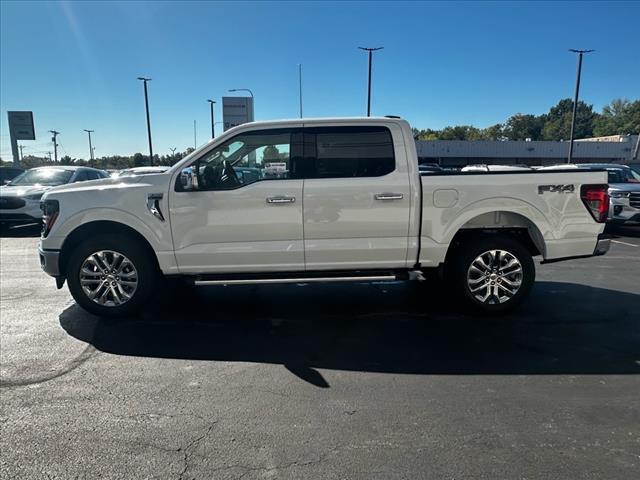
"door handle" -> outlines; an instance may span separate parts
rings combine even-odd
[[[269,204],[295,203],[295,197],[287,196],[275,196],[273,197],[267,197],[265,201]]]
[[[379,200],[383,201],[390,200],[398,200],[403,199],[403,194],[401,193],[380,193],[374,195],[375,200]]]

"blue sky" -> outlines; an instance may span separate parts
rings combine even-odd
[[[357,46],[385,46],[374,59],[372,114],[399,114],[418,128],[441,128],[447,125],[470,124],[481,127],[500,122],[517,112],[541,114],[560,99],[573,95],[576,63],[568,48],[597,48],[584,62],[581,98],[599,109],[615,97],[640,98],[640,67],[637,35],[640,2],[551,3],[503,2],[487,3],[349,2],[16,2],[2,1],[0,5],[0,153],[5,160],[11,159],[6,110],[34,110],[37,140],[25,143],[25,154],[52,150],[48,130],[59,130],[60,155],[87,158],[88,150],[85,128],[94,129],[95,155],[147,153],[147,145],[142,86],[135,78],[142,75],[152,77],[149,87],[154,153],[167,154],[171,146],[182,150],[193,145],[193,120],[198,121],[197,142],[203,144],[211,133],[207,97],[219,100],[231,88],[251,87],[255,95],[255,120],[298,117],[298,63],[303,63],[304,116],[349,116],[366,114],[367,57]]]

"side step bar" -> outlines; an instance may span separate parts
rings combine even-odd
[[[377,275],[375,276],[348,276],[326,277],[297,277],[279,278],[227,279],[205,280],[195,280],[195,286],[218,285],[237,285],[260,284],[298,283],[325,282],[347,282],[370,281],[393,281],[399,278],[395,275]]]
[[[195,286],[217,285],[240,285],[263,284],[296,283],[339,282],[399,281],[412,280],[424,280],[422,271],[414,269],[402,269],[398,270],[358,270],[287,272],[253,273],[237,273],[197,275],[190,278]]]

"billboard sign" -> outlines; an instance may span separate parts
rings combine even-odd
[[[224,131],[225,131],[238,125],[254,121],[254,110],[253,97],[222,97],[223,121]]]
[[[33,118],[33,113],[30,111],[8,111],[8,119],[10,134],[13,139],[18,140],[35,140],[35,132]]]

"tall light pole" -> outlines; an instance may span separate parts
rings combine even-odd
[[[90,161],[92,165],[93,163],[94,158],[92,145],[91,138],[91,133],[93,133],[95,131],[93,130],[84,129],[84,131],[88,133],[88,137],[90,153]]]
[[[303,117],[302,100],[302,64],[298,64],[299,70],[299,115],[301,119]]]
[[[196,122],[195,118],[193,122],[194,142],[194,150],[195,150],[197,146],[196,133]]]
[[[144,85],[145,106],[146,110],[146,114],[148,137],[149,149],[150,155],[149,164],[153,166],[153,155],[152,146],[151,131],[149,110],[148,95],[147,82],[152,80],[151,78],[141,77],[137,77],[137,79],[143,81]]]
[[[573,106],[570,137],[569,155],[568,153],[567,163],[571,163],[572,161],[574,143],[575,129],[576,118],[580,84],[581,76],[581,71],[583,56],[586,53],[590,53],[596,50],[584,50],[568,49],[572,52],[578,54],[578,62],[577,71],[575,92]]]
[[[211,138],[215,138],[215,131],[214,124],[215,126],[214,113],[214,105],[216,101],[209,99],[206,101],[209,102],[210,106],[211,126]]]
[[[371,87],[372,65],[372,52],[380,50],[384,48],[384,47],[369,48],[365,47],[357,47],[360,49],[368,52],[368,93],[367,112],[367,116],[370,117],[371,103]]]
[[[57,164],[58,159],[57,158],[57,145],[58,147],[57,140],[57,135],[61,134],[60,133],[60,132],[53,130],[48,131],[52,134],[52,140],[54,148],[54,160]]]

